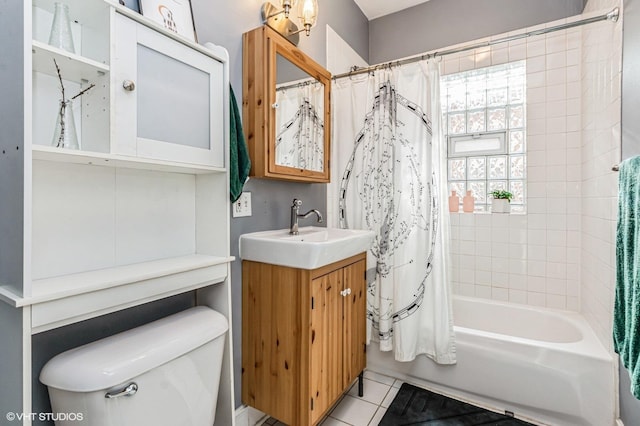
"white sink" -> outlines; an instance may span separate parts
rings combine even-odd
[[[341,260],[368,250],[374,238],[374,231],[331,228],[325,228],[309,226],[300,228],[298,235],[289,235],[289,229],[267,231],[244,234],[240,236],[239,247],[239,254],[242,259],[304,269],[314,269]]]

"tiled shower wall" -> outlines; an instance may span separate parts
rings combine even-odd
[[[472,214],[451,214],[452,232],[452,256],[454,292],[459,294],[546,307],[574,310],[580,310],[581,212],[581,162],[581,62],[582,28],[578,27],[496,45],[445,57],[442,70],[446,74],[519,60],[526,59],[527,77],[527,213],[510,215],[478,213]],[[512,35],[544,27],[539,26],[508,34]],[[566,19],[546,24],[547,27],[562,24]]]
[[[606,348],[612,349],[611,333],[615,275],[615,232],[617,212],[617,174],[611,170],[612,166],[620,161],[621,125],[621,93],[622,25],[621,21],[615,24],[605,22],[588,25],[583,28],[582,76],[582,194],[582,286],[581,290],[582,312]],[[597,13],[607,12],[614,7],[619,6],[618,2],[590,0],[585,9]]]

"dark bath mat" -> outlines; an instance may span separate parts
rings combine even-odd
[[[534,426],[529,423],[504,415],[483,409],[470,404],[447,397],[409,384],[403,383],[398,393],[379,424],[379,426],[418,426],[422,425],[435,426],[477,426],[481,425],[492,426]]]

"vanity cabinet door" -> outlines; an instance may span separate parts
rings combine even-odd
[[[309,367],[311,398],[311,424],[315,424],[330,406],[342,393],[345,387],[342,379],[343,359],[343,297],[341,293],[343,289],[343,270],[339,269],[311,281],[311,291],[313,302],[310,317],[311,328],[310,337],[310,362]]]
[[[310,366],[309,370],[311,395],[311,424],[315,424],[364,369],[366,365],[365,350],[366,328],[366,302],[365,259],[311,280],[311,291],[313,302],[310,317],[311,328],[310,339]]]
[[[114,135],[112,139],[113,153],[144,158],[219,167],[224,167],[224,109],[223,64],[212,58],[190,47],[159,33],[124,16],[116,14],[113,58]]]
[[[343,305],[344,309],[343,314],[344,336],[343,352],[344,356],[343,366],[343,389],[351,384],[364,369],[366,366],[366,281],[365,277],[366,261],[362,260],[344,268],[344,287],[348,293],[344,298]]]

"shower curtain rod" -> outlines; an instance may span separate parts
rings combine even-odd
[[[612,9],[609,13],[573,22],[533,31],[479,43],[462,47],[428,53],[400,60],[382,63],[380,64],[362,68],[354,67],[351,71],[333,76],[334,80],[370,72],[380,69],[400,66],[427,59],[466,51],[529,37],[571,28],[587,24],[608,20],[613,22],[617,22],[619,15],[619,7]]]
[[[321,84],[318,80],[311,78],[309,80],[291,84],[280,86],[276,86],[276,91],[283,90],[287,90],[292,88],[296,88],[310,85]]]

